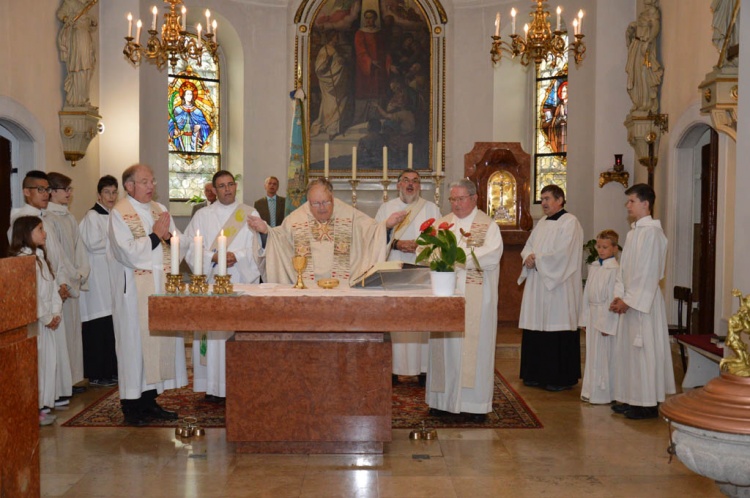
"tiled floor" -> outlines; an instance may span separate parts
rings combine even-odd
[[[82,409],[85,404],[103,393],[95,388],[77,397],[67,411],[57,410],[58,420],[54,426],[41,428],[42,496],[89,497],[346,497],[555,497],[722,497],[711,480],[695,475],[677,460],[667,462],[668,426],[662,420],[630,421],[612,414],[608,406],[590,406],[579,401],[577,390],[555,393],[524,387],[518,379],[517,338],[512,331],[500,331],[497,367],[545,424],[542,430],[440,430],[438,441],[409,441],[408,430],[395,430],[383,456],[267,455],[234,454],[232,445],[226,442],[224,430],[208,428],[206,436],[187,445],[176,440],[172,429],[137,428],[107,429],[62,428],[58,425]]]

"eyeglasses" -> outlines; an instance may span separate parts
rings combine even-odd
[[[74,189],[74,187],[70,186],[68,187],[53,187],[49,190],[63,190],[67,193],[69,193],[73,191]]]
[[[421,183],[421,179],[420,178],[416,178],[412,179],[406,177],[402,177],[399,181],[404,183],[407,184],[419,184]]]
[[[133,180],[131,180],[132,183],[140,185],[144,187],[151,186],[156,186],[157,184],[157,180],[147,180],[142,180],[137,182]]]
[[[53,188],[37,186],[35,187],[31,186],[33,187],[25,187],[30,190],[35,190],[40,194],[47,193],[51,193],[52,189]]]
[[[315,202],[311,202],[309,203],[311,207],[318,209],[322,207],[326,207],[332,204],[332,201],[328,200],[327,201]]]
[[[467,196],[450,197],[448,198],[449,202],[454,203],[464,202],[465,200],[470,198],[474,196],[472,195],[465,195]]]
[[[231,188],[236,186],[237,185],[236,182],[227,182],[229,183],[216,185],[216,189],[231,189]]]

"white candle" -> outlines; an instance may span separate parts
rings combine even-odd
[[[325,143],[324,146],[324,177],[327,178],[329,177],[329,143]]]
[[[127,17],[128,23],[128,38],[131,38],[132,36],[132,20],[133,18],[131,13],[128,13]]]
[[[383,180],[388,180],[388,153],[387,146],[383,146]]]
[[[413,163],[413,144],[409,142],[408,146],[407,155],[407,167],[408,169],[412,169]]]
[[[574,31],[574,35],[577,35],[578,33],[578,20],[576,19],[574,19],[572,23],[573,25]]]
[[[205,14],[207,26],[206,29],[207,34],[210,34],[211,32],[211,23],[210,16],[211,18],[210,10],[208,9],[206,9]]]
[[[183,6],[181,10],[182,17],[181,22],[181,26],[183,31],[186,30],[186,11],[187,11],[186,7]]]
[[[141,20],[139,19],[136,24],[137,29],[136,32],[136,40],[135,38],[136,44],[140,44],[140,36],[141,32],[142,24]]]
[[[224,234],[222,229],[219,236],[217,239],[217,247],[218,255],[217,259],[218,267],[218,275],[223,276],[227,274],[227,238]]]
[[[523,36],[527,39],[528,38],[528,34],[529,26],[528,24],[524,24],[524,31],[525,35]]]
[[[199,48],[202,46],[202,41],[201,37],[202,27],[200,23],[198,23],[196,27],[197,29],[197,44]]]
[[[357,147],[353,145],[352,150],[352,180],[356,180],[357,178]]]
[[[561,12],[562,10],[560,6],[558,6],[556,11],[557,15],[556,20],[556,30],[559,31],[560,31],[561,19]]]
[[[582,19],[584,15],[584,12],[581,10],[579,10],[578,15],[578,34],[582,34]]]
[[[512,24],[512,34],[516,34],[516,18],[517,12],[515,8],[512,8],[511,10]]]
[[[152,10],[153,16],[151,30],[155,31],[156,29],[157,19],[157,15],[158,11],[156,6],[153,6]]]
[[[174,231],[170,239],[171,257],[171,268],[170,272],[173,276],[179,274],[180,256],[180,241],[176,231]]]
[[[217,27],[217,21],[214,19],[212,22],[212,32],[214,36],[214,42],[217,42],[218,38],[217,37],[216,31]]]
[[[497,12],[495,22],[495,36],[497,37],[499,36],[500,28],[500,22],[501,16],[499,12]]]
[[[193,271],[195,275],[203,275],[203,236],[200,235],[200,231],[198,229],[193,241],[194,245],[194,250]]]
[[[442,142],[438,140],[437,144],[436,157],[436,175],[440,175],[442,171]]]

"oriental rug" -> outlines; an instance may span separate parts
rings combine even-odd
[[[419,386],[416,377],[401,377],[401,382],[393,388],[393,403],[392,428],[397,429],[410,429],[419,428],[424,421],[426,427],[437,428],[479,428],[502,429],[525,429],[542,428],[542,424],[534,413],[500,374],[496,371],[492,414],[488,414],[486,421],[481,423],[472,423],[463,415],[435,417],[429,415],[429,408],[424,401],[424,388]],[[198,425],[205,428],[224,428],[224,405],[204,401],[204,393],[193,393],[191,384],[183,388],[168,391],[159,397],[158,401],[165,409],[178,412],[181,417],[194,415],[198,420]],[[103,392],[101,397],[62,425],[64,427],[126,427],[120,407],[118,389],[114,388]],[[153,421],[147,427],[177,427],[179,421]]]

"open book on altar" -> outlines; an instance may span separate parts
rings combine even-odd
[[[417,265],[401,261],[384,261],[374,265],[362,275],[353,280],[350,287],[381,287],[385,289],[407,289],[430,288],[430,270],[428,266]]]

